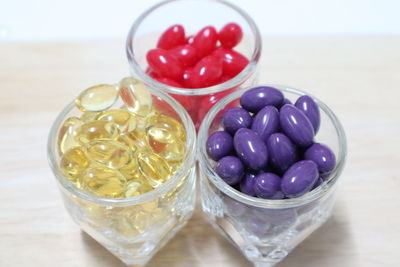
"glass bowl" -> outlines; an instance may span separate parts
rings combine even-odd
[[[321,127],[315,139],[329,146],[333,151],[337,160],[336,167],[322,185],[300,197],[291,199],[271,200],[252,197],[240,192],[227,184],[214,171],[215,162],[207,156],[206,142],[209,135],[215,131],[222,129],[221,124],[221,116],[225,108],[239,105],[239,98],[248,88],[244,88],[230,94],[215,105],[205,117],[198,134],[198,148],[201,183],[201,195],[202,207],[212,225],[224,236],[230,241],[251,261],[257,266],[271,266],[283,259],[290,251],[324,223],[330,216],[335,199],[336,187],[345,163],[346,155],[346,140],[343,128],[336,116],[324,103],[313,97],[321,110]],[[281,90],[287,98],[293,102],[298,97],[307,93],[302,91],[284,86],[268,85]]]
[[[209,109],[219,100],[231,92],[237,89],[241,86],[253,85],[256,81],[262,45],[260,33],[253,19],[244,11],[240,8],[228,2],[220,0],[168,0],[158,3],[149,9],[136,19],[131,28],[126,41],[126,51],[132,74],[135,77],[151,87],[157,88],[174,96],[188,111],[197,129]],[[249,59],[249,63],[238,75],[223,83],[209,87],[193,89],[173,87],[159,82],[145,73],[148,66],[146,59],[146,55],[149,50],[156,47],[159,36],[170,26],[176,24],[180,24],[184,26],[187,35],[194,34],[202,28],[210,24],[218,29],[230,22],[238,23],[242,27],[243,33],[243,39],[234,49],[241,53]]]
[[[126,264],[138,266],[146,264],[157,251],[181,229],[191,217],[195,207],[196,185],[195,151],[196,135],[194,126],[188,114],[181,105],[168,95],[157,90],[150,89],[154,104],[160,111],[181,121],[186,131],[186,155],[181,166],[170,179],[155,189],[141,195],[122,199],[113,199],[96,196],[79,189],[64,176],[59,168],[60,156],[57,149],[57,138],[62,124],[65,119],[79,113],[73,102],[64,108],[58,116],[51,129],[48,140],[48,157],[50,166],[57,181],[65,207],[72,218],[82,229]]]

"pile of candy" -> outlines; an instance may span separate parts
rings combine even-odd
[[[314,142],[314,136],[318,132],[320,124],[320,114],[318,106],[311,97],[304,95],[298,98],[294,105],[283,96],[282,92],[272,87],[260,86],[246,91],[240,98],[241,107],[233,107],[225,110],[222,116],[222,124],[225,130],[215,132],[209,136],[206,144],[208,155],[214,160],[218,162],[215,168],[216,173],[228,184],[248,195],[268,199],[278,199],[299,197],[320,185],[334,168],[336,164],[335,154],[326,145]]]
[[[103,84],[91,87],[81,93],[75,102],[77,108],[84,113],[79,117],[70,117],[66,119],[59,131],[58,140],[58,149],[61,157],[60,167],[64,175],[80,189],[102,197],[111,198],[122,198],[140,195],[152,190],[168,180],[179,167],[186,153],[186,132],[182,124],[173,118],[163,114],[153,106],[153,100],[145,85],[132,78],[128,77],[121,80],[118,85]],[[121,108],[110,109],[118,100],[119,95],[125,104]]]
[[[245,56],[233,49],[241,40],[243,35],[241,27],[234,23],[228,23],[219,32],[212,26],[207,26],[202,29],[194,36],[186,37],[183,25],[174,25],[168,28],[160,37],[156,49],[151,49],[147,54],[147,60],[149,67],[147,73],[152,77],[160,82],[174,87],[195,88],[200,88],[207,87],[222,83],[232,78],[241,72],[247,65],[249,61]]]

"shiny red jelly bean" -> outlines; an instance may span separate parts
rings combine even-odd
[[[154,78],[161,83],[175,87],[182,88],[183,88],[183,85],[171,79],[164,77],[156,77],[158,78]]]
[[[194,40],[194,36],[192,35],[186,38],[186,44],[193,44]]]
[[[187,69],[186,69],[183,74],[182,79],[182,84],[183,84],[185,88],[193,88],[191,82],[192,72],[193,72],[191,68]]]
[[[168,50],[179,45],[185,44],[185,32],[183,26],[181,25],[175,24],[177,25],[173,25],[166,30],[160,37],[157,44],[157,48],[160,48]]]
[[[240,53],[233,50],[221,48],[217,48],[213,53],[214,56],[222,58],[223,62],[223,74],[228,76],[233,77],[240,73],[247,65],[249,61],[245,56]]]
[[[147,61],[151,69],[161,76],[164,77],[170,78],[174,80],[180,80],[183,74],[184,69],[178,59],[177,59],[170,54],[169,51],[162,49],[150,49],[147,54]]]
[[[191,45],[185,44],[187,45],[184,45],[178,46],[170,50],[169,49],[170,54],[179,60],[185,68],[188,67],[192,66],[196,63],[198,58],[197,56],[196,49]]]
[[[193,68],[191,72],[191,76],[189,78],[189,83],[192,88],[199,88],[211,86],[219,83],[220,78],[222,74],[222,70],[223,66],[222,62],[222,58],[211,55],[206,57],[205,57],[198,62]]]
[[[198,54],[199,58],[201,58],[210,54],[214,51],[217,45],[218,35],[217,31],[216,30],[213,26],[207,26],[199,31],[194,38],[193,42],[193,46],[195,47]]]
[[[234,23],[229,23],[226,25],[219,31],[218,38],[220,42],[222,47],[225,48],[230,49],[236,46],[241,40],[243,36],[243,33],[241,28],[238,24]]]

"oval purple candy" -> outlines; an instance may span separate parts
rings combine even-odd
[[[300,146],[305,147],[311,145],[313,141],[314,133],[313,127],[311,123],[304,113],[296,107],[292,105],[286,104],[281,108],[280,113],[280,124],[281,128],[286,135],[295,143]]]
[[[285,172],[288,168],[296,162],[297,158],[297,151],[296,147],[288,137],[281,133],[274,133],[268,138],[267,145],[268,154],[269,154],[270,163],[277,171],[281,173]]]
[[[266,106],[259,111],[254,118],[252,124],[251,129],[259,135],[264,142],[267,142],[269,136],[277,131],[279,127],[279,113],[277,109],[273,106]]]
[[[312,188],[312,190],[313,190],[318,187],[324,182],[323,177],[322,179],[321,177],[317,179]]]
[[[218,162],[215,169],[216,172],[227,184],[232,185],[236,184],[240,182],[243,176],[244,172],[244,168],[243,164],[237,157],[231,156],[227,156],[222,158],[218,161]]]
[[[247,173],[242,180],[241,184],[240,185],[240,191],[250,196],[255,196],[254,185],[256,175],[251,173]]]
[[[233,147],[233,139],[231,135],[224,131],[217,131],[210,135],[207,140],[206,146],[208,155],[213,159],[217,161],[223,157],[229,155],[233,152],[234,148]]]
[[[299,97],[295,103],[295,106],[303,112],[310,121],[313,127],[315,135],[318,131],[320,126],[320,113],[319,108],[315,101],[309,96],[305,95]]]
[[[282,178],[281,188],[283,193],[288,197],[292,198],[300,196],[308,192],[312,188],[319,176],[318,169],[317,165],[313,161],[309,160],[304,160],[296,163],[289,168],[285,173]]]
[[[245,109],[251,112],[257,112],[266,106],[271,105],[278,107],[282,104],[284,98],[282,92],[272,87],[265,86],[256,87],[251,89],[247,91],[241,96],[240,101],[241,106]]]
[[[251,127],[252,119],[249,113],[245,110],[241,108],[237,107],[233,107],[226,110],[224,112],[222,116],[222,123],[224,127],[225,130],[229,133],[233,135],[238,129],[243,128],[247,128]]]
[[[254,190],[256,194],[258,197],[268,199],[273,197],[280,189],[281,184],[281,180],[280,177],[273,173],[263,173],[256,176],[254,184]]]
[[[245,128],[240,128],[234,136],[234,147],[238,156],[243,162],[247,167],[253,170],[260,170],[266,167],[268,159],[267,149],[266,145],[257,134],[253,131]]]
[[[307,149],[305,153],[304,152],[304,157],[305,159],[314,161],[317,164],[319,172],[323,174],[328,173],[333,170],[336,164],[336,159],[335,155],[330,148],[323,144],[319,143],[315,143]]]
[[[290,99],[284,98],[282,105],[282,106],[286,104],[294,104],[289,100]]]

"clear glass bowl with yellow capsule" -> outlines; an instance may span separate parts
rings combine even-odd
[[[126,264],[139,266],[146,264],[157,251],[183,227],[193,213],[195,202],[195,151],[196,134],[193,123],[184,108],[168,95],[160,91],[145,87],[142,83],[128,77],[123,79],[116,85],[103,84],[94,86],[84,91],[76,100],[61,111],[51,129],[48,141],[48,153],[49,163],[58,183],[65,206],[74,221],[86,232]]]

